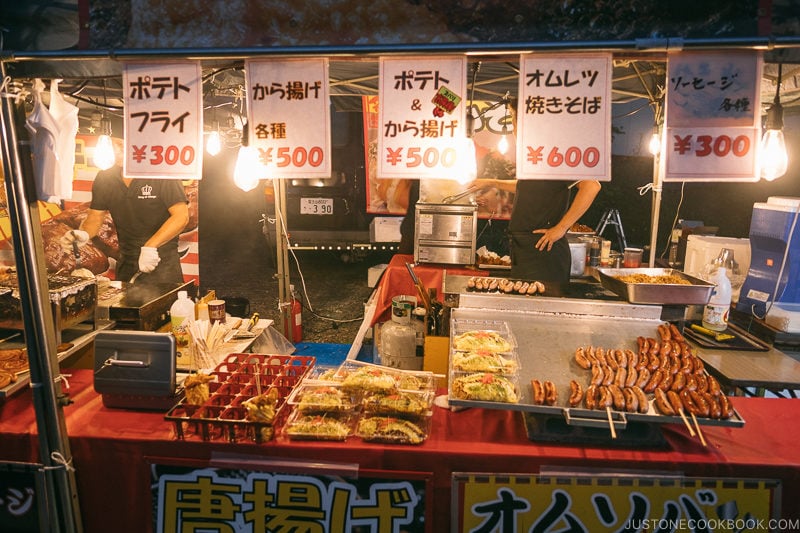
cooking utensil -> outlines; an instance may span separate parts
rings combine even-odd
[[[129,284],[134,284],[137,279],[143,272],[141,271],[136,271],[138,272],[134,274],[129,281]]]
[[[411,264],[406,262],[405,265],[409,273],[416,288],[421,301],[426,310],[429,315],[432,311],[432,307],[429,295],[425,287],[416,275]]]
[[[469,189],[453,195],[448,196],[443,199],[441,203],[445,204],[449,204],[454,202],[466,196],[480,192],[483,188],[479,189]]]
[[[17,333],[12,334],[1,339],[0,338],[0,343],[2,343],[17,337],[21,335],[21,332],[17,332]]]

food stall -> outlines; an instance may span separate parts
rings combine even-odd
[[[12,469],[38,497],[37,507],[51,510],[36,517],[36,525],[52,525],[51,520],[67,520],[94,532],[114,524],[125,530],[171,530],[178,520],[193,527],[290,523],[292,510],[305,513],[307,523],[344,531],[353,526],[431,531],[478,527],[483,519],[491,521],[493,505],[508,504],[513,492],[526,497],[509,503],[530,505],[529,528],[558,512],[568,524],[576,515],[584,524],[621,525],[613,513],[588,513],[589,505],[564,508],[564,494],[582,498],[581,486],[615,486],[613,493],[593,499],[611,509],[644,493],[652,508],[687,509],[712,519],[736,519],[731,502],[758,519],[800,520],[793,503],[800,495],[800,459],[795,444],[800,412],[790,400],[747,398],[728,400],[720,388],[708,393],[720,412],[702,411],[696,399],[678,406],[659,406],[658,380],[642,401],[635,388],[645,390],[651,379],[622,388],[628,378],[617,373],[626,350],[648,360],[651,374],[671,372],[676,358],[710,387],[711,353],[681,340],[689,354],[653,348],[650,338],[666,342],[661,328],[678,328],[669,338],[680,339],[684,306],[703,302],[661,294],[644,302],[614,292],[613,280],[582,280],[563,286],[549,286],[536,280],[510,280],[528,285],[505,292],[509,280],[467,267],[414,266],[425,286],[441,287],[442,298],[453,297],[446,346],[448,368],[443,376],[430,372],[403,372],[348,360],[335,369],[317,369],[313,358],[248,352],[247,347],[231,347],[206,380],[193,373],[168,412],[110,406],[95,388],[97,367],[60,372],[52,312],[40,287],[47,281],[36,254],[41,243],[23,181],[24,160],[16,152],[12,104],[4,102],[4,161],[13,219],[18,220],[15,243],[19,274],[34,401],[17,389],[0,406],[2,460],[21,463]],[[107,319],[126,330],[150,330],[171,301],[162,294],[152,298],[127,295],[107,307]],[[505,366],[499,370],[456,368],[459,337],[474,332],[496,331],[508,343],[492,356]],[[387,310],[392,297],[419,289],[406,280],[408,258],[398,257],[376,291]],[[573,382],[586,386],[597,378],[591,373],[604,372],[596,386],[607,387],[617,381],[623,404],[610,389],[586,402],[586,389],[579,396]],[[603,368],[584,365],[577,353],[590,347],[607,349]],[[329,403],[315,403],[304,413],[305,394],[314,391],[336,396],[334,417]],[[376,398],[368,385],[348,386],[352,375],[386,384]],[[188,493],[207,490],[207,503],[182,500]],[[707,298],[710,287],[698,280],[687,285]],[[668,497],[643,487],[677,485]],[[740,380],[726,382],[720,365],[717,385],[748,386]],[[557,487],[549,492],[524,492],[525,485]],[[125,489],[123,494],[108,492],[108,480]],[[282,519],[270,518],[268,508],[280,508]],[[475,283],[472,277],[489,278],[489,284]],[[775,349],[766,348],[771,357],[781,358]],[[796,386],[789,378],[777,385]],[[535,499],[554,500],[543,507]],[[486,396],[486,387],[501,393]]]

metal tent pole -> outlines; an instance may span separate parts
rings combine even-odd
[[[35,197],[29,148],[18,140],[17,131],[21,130],[25,117],[23,105],[16,106],[11,97],[3,96],[0,123],[0,132],[2,139],[2,158],[8,202],[8,211],[17,270],[23,324],[30,368],[32,394],[37,423],[40,461],[45,465],[47,498],[39,498],[46,501],[51,522],[41,526],[55,532],[79,532],[83,531],[74,473],[62,408],[67,402],[61,388],[54,322],[50,300],[46,267],[43,261],[44,252],[37,201]],[[5,78],[5,64],[0,61],[0,74]]]
[[[276,242],[277,253],[276,274],[278,278],[278,294],[281,325],[281,332],[285,333],[286,338],[291,342],[292,338],[291,300],[290,281],[290,266],[288,256],[288,240],[285,211],[286,201],[286,183],[284,179],[272,179],[275,190],[275,200],[276,222],[278,228]]]

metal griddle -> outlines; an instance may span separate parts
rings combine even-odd
[[[582,407],[570,408],[568,402],[570,379],[576,379],[585,389],[589,382],[590,372],[579,367],[573,359],[577,347],[590,345],[616,349],[637,349],[637,336],[656,337],[658,324],[663,323],[660,306],[630,304],[623,302],[561,298],[462,293],[458,307],[451,310],[451,320],[473,321],[478,324],[490,315],[492,321],[505,321],[516,339],[520,368],[518,374],[519,402],[515,404],[466,400],[449,398],[450,405],[464,407],[479,407],[523,412],[531,440],[602,441],[609,444],[626,444],[657,443],[660,438],[660,424],[674,423],[684,424],[679,416],[668,417],[657,413],[651,399],[649,410],[643,414],[612,411],[615,430],[622,437],[612,443],[606,410],[589,410]],[[536,405],[532,402],[531,379],[552,380],[558,389],[558,400],[555,406]],[[734,416],[727,420],[698,418],[698,424],[737,427],[743,427],[744,421],[735,410]],[[625,439],[626,427],[637,433],[632,439]],[[557,427],[555,434],[542,426]]]
[[[120,295],[105,304],[101,296],[99,305],[106,305],[108,318],[116,322],[116,329],[148,331],[154,331],[161,327],[169,318],[169,310],[179,291],[186,290],[192,298],[196,291],[193,280],[179,284],[135,284],[123,283]]]

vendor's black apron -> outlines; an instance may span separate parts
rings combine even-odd
[[[177,250],[177,245],[174,243],[168,243],[158,249],[161,260],[154,271],[150,273],[144,273],[136,279],[136,284],[179,284],[183,283],[183,275]],[[138,255],[134,257],[123,255],[117,264],[115,272],[115,279],[128,282],[138,271]]]
[[[511,276],[518,279],[558,282],[570,282],[571,255],[568,243],[564,237],[555,242],[551,250],[539,251],[535,246],[541,237],[542,233],[532,233],[536,229],[547,229],[559,222],[569,205],[569,182],[545,180],[518,180],[513,210],[509,227],[512,262]]]

